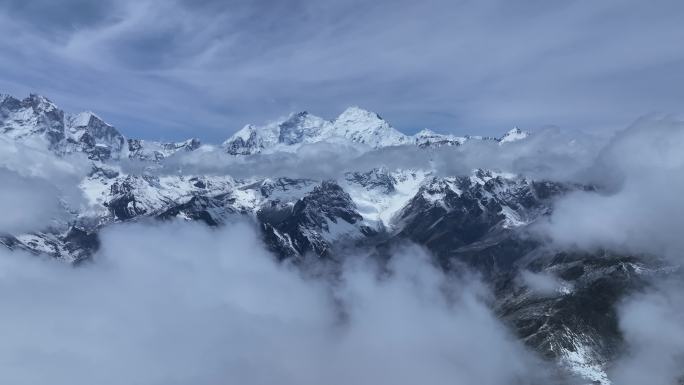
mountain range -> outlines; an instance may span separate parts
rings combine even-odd
[[[33,94],[23,100],[0,94],[0,138],[31,147],[42,148],[58,157],[75,157],[90,170],[77,186],[85,201],[77,207],[64,203],[67,215],[31,232],[0,234],[0,245],[77,264],[88,262],[99,248],[98,232],[114,223],[149,220],[181,220],[202,222],[210,226],[218,226],[244,218],[256,224],[266,245],[279,259],[303,266],[311,259],[336,264],[351,250],[363,250],[382,261],[396,245],[409,242],[422,245],[434,255],[435,261],[445,272],[477,271],[494,291],[491,307],[526,345],[586,383],[610,384],[607,369],[623,347],[615,307],[621,298],[647,284],[645,277],[668,272],[662,260],[605,251],[593,253],[557,249],[530,233],[535,223],[552,213],[554,201],[568,192],[601,188],[597,186],[539,179],[495,169],[474,168],[468,175],[443,175],[428,167],[391,168],[381,165],[367,169],[351,169],[330,178],[304,178],[291,175],[248,176],[213,173],[158,172],[166,162],[189,154],[214,152],[237,159],[284,153],[296,153],[307,145],[324,144],[369,153],[383,149],[432,151],[437,148],[462,146],[475,140],[505,147],[529,140],[533,135],[515,128],[498,138],[439,134],[426,129],[412,135],[403,134],[377,114],[354,106],[330,121],[303,111],[261,126],[247,125],[219,145],[203,144],[197,139],[168,143],[129,138],[92,112],[69,115],[45,97]],[[559,286],[541,294],[520,277],[522,272],[558,276]]]

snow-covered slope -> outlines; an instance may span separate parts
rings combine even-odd
[[[246,155],[262,153],[271,153],[280,151],[293,152],[303,144],[321,142],[358,144],[370,150],[386,147],[406,145],[415,145],[422,148],[463,145],[467,140],[493,140],[502,144],[524,139],[530,134],[515,128],[499,138],[476,136],[457,136],[449,134],[439,134],[426,128],[413,135],[409,136],[398,131],[376,113],[357,107],[349,107],[334,120],[329,121],[306,112],[295,113],[283,119],[261,126],[247,125],[238,131],[222,144],[227,153],[235,155]]]
[[[35,146],[47,148],[57,153],[67,153],[80,152],[95,160],[130,158],[146,161],[159,161],[179,151],[194,151],[200,147],[200,141],[195,139],[174,143],[168,143],[126,138],[119,131],[92,112],[84,112],[73,115],[66,114],[47,98],[33,94],[23,100],[2,94],[0,98],[0,132],[10,138]],[[410,137],[398,131],[376,113],[357,107],[350,107],[341,113],[336,119],[329,121],[306,112],[295,113],[283,119],[260,126],[248,125],[239,130],[223,143],[222,147],[228,154],[245,155],[283,151],[290,152],[296,151],[301,145],[322,142],[354,145],[369,150],[392,146],[411,145],[422,147],[457,146],[471,140],[487,139],[475,136],[461,137],[448,134],[441,134],[425,129]],[[499,139],[502,144],[526,138],[529,134],[515,128]]]
[[[280,121],[273,122],[261,127],[247,125],[230,137],[223,145],[226,151],[231,154],[240,155],[279,151],[291,151],[303,144],[309,143],[346,141],[367,146],[371,148],[376,148],[406,144],[410,142],[409,138],[392,127],[377,114],[357,107],[352,107],[345,110],[335,121],[328,121],[305,112],[293,114]]]
[[[65,126],[64,113],[46,98],[32,93],[27,99],[20,100],[8,95],[0,95],[0,132],[15,140],[29,144],[54,149],[65,140]]]
[[[389,123],[381,118],[378,114],[356,107],[350,107],[343,112],[333,123],[333,135],[345,138],[353,142],[367,145],[373,148],[377,148],[407,144],[411,141],[407,136],[394,129]]]
[[[370,149],[406,145],[416,145],[422,147],[436,147],[444,145],[450,146],[463,144],[468,138],[445,134],[438,134],[427,129],[423,130],[411,137],[398,131],[376,113],[357,107],[349,107],[334,120],[329,121],[305,112],[293,114],[284,119],[261,126],[247,125],[237,132],[222,144],[228,154],[243,155],[284,151],[295,151],[301,144],[322,142],[339,143],[348,143],[360,145]]]
[[[3,94],[0,98],[0,134],[33,147],[48,149],[57,154],[84,153],[91,159],[100,161],[113,160],[129,157],[142,160],[159,160],[180,150],[189,151],[197,149],[200,145],[197,138],[178,143],[166,143],[152,142],[134,139],[127,139],[114,127],[92,112],[82,112],[74,115],[66,114],[47,98],[34,94],[22,100]]]
[[[305,143],[324,141],[332,136],[332,123],[307,112],[294,113],[282,121],[273,122],[261,127],[250,125],[244,127],[223,143],[225,149],[229,154],[240,155],[255,154],[265,152],[271,152],[280,150],[287,151]]]
[[[86,153],[93,159],[103,160],[112,158],[116,159],[120,158],[123,152],[126,141],[122,134],[112,126],[106,123],[100,118],[92,112],[84,112],[71,116],[66,116],[65,120],[66,144],[64,148],[66,152],[82,152]]]
[[[525,139],[526,138],[530,135],[528,132],[523,131],[516,127],[509,131],[503,136],[499,139],[499,143],[502,144],[513,142]]]
[[[413,143],[420,147],[429,147],[450,146],[461,145],[468,140],[466,137],[460,137],[448,134],[438,134],[431,130],[427,129],[423,129],[414,135],[412,138]]]

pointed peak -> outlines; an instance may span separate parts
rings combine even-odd
[[[309,112],[305,110],[306,111],[295,112],[291,113],[289,117],[292,118],[296,118],[305,117],[309,115]]]
[[[70,118],[71,126],[76,127],[86,127],[97,121],[101,122],[107,125],[98,115],[91,111],[85,111],[79,113],[75,115]]]
[[[351,106],[346,109],[338,116],[337,121],[348,121],[371,120],[383,120],[380,115],[374,112],[361,108],[357,106]]]
[[[283,125],[287,124],[294,123],[306,120],[308,118],[314,116],[305,111],[301,111],[299,112],[294,112],[290,113],[287,117],[284,118],[279,121],[276,121],[278,125]]]
[[[38,94],[32,93],[27,98],[22,101],[23,104],[28,105],[35,109],[39,109],[47,111],[56,110],[57,106],[48,98]]]
[[[529,135],[529,133],[521,130],[516,126],[510,130],[503,136],[499,139],[499,142],[502,143],[511,142],[527,138]]]
[[[254,125],[250,124],[246,124],[246,125],[232,135],[228,140],[229,141],[239,138],[243,139],[244,140],[248,140],[251,135],[255,130],[256,132],[256,128]]]
[[[39,94],[34,93],[30,93],[28,98],[26,99],[34,102],[54,104],[53,103],[50,99],[49,99],[46,97]]]
[[[197,138],[191,138],[183,142],[182,143],[187,146],[194,147],[198,147],[201,145],[201,141]]]
[[[427,136],[432,136],[437,135],[436,132],[433,131],[427,128],[424,128],[417,133],[416,132],[416,136],[420,137]]]

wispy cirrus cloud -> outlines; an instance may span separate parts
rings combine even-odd
[[[639,115],[656,110],[681,113],[682,91],[670,85],[682,80],[684,55],[677,47],[684,34],[678,15],[684,8],[681,2],[664,0],[653,3],[609,0],[600,3],[580,1],[546,2],[531,0],[513,3],[496,0],[481,1],[369,2],[336,0],[316,1],[113,1],[91,2],[82,0],[21,2],[12,0],[0,5],[0,30],[3,34],[0,89],[21,95],[34,90],[49,95],[70,110],[91,108],[138,136],[176,138],[192,135],[219,141],[247,122],[256,122],[304,109],[332,118],[349,104],[361,105],[385,114],[398,127],[408,132],[425,126],[460,133],[497,134],[515,124],[530,128],[554,123],[567,128],[601,129],[621,127]]]

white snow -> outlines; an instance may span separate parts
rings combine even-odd
[[[562,348],[558,349],[561,365],[565,366],[569,371],[583,378],[593,382],[594,381],[601,385],[611,385],[611,382],[607,375],[604,365],[600,361],[596,353],[591,349],[592,341],[588,337],[579,335],[566,328],[565,332],[572,340],[573,349]]]
[[[420,131],[411,137],[411,141],[413,144],[421,146],[422,145],[459,145],[464,144],[468,139],[464,137],[459,137],[454,135],[448,134],[438,134],[433,131],[426,128]]]
[[[86,111],[77,114],[68,118],[69,125],[72,127],[87,127],[92,117],[102,120],[96,115],[90,111]]]
[[[516,127],[509,131],[499,140],[499,144],[509,143],[527,138],[529,135],[529,133],[523,131]]]
[[[394,191],[388,194],[378,189],[369,188],[347,181],[343,182],[343,188],[349,193],[361,216],[367,221],[371,223],[375,222],[381,224],[387,228],[391,228],[392,220],[395,215],[416,195],[422,183],[430,173],[424,170],[415,170],[411,169],[403,170],[398,169],[389,174],[394,180]]]
[[[346,138],[354,142],[368,145],[373,148],[377,148],[405,144],[409,142],[409,137],[403,134],[392,127],[376,113],[365,110],[358,107],[350,107],[340,114],[333,124],[334,135]]]
[[[522,220],[519,214],[514,210],[507,206],[503,205],[502,208],[502,213],[506,218],[504,222],[504,228],[510,228],[519,227],[527,224],[528,222]]]
[[[395,129],[387,122],[374,113],[357,107],[351,107],[346,110],[334,121],[329,121],[305,112],[290,115],[286,118],[259,127],[247,125],[233,135],[222,144],[226,148],[240,139],[245,142],[251,138],[250,147],[240,148],[238,153],[243,154],[268,153],[280,151],[293,152],[302,145],[309,143],[328,142],[337,143],[345,141],[365,145],[369,148],[376,148],[406,144],[412,142],[410,138]]]

